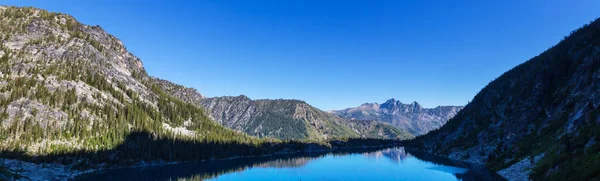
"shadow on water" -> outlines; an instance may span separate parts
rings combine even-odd
[[[490,181],[503,181],[507,180],[495,172],[489,170],[482,165],[472,164],[466,162],[454,160],[444,157],[433,155],[426,152],[414,149],[405,149],[409,154],[420,160],[430,162],[437,165],[449,166],[468,169],[463,173],[456,173],[454,174],[458,179],[466,181],[479,181],[483,180]]]
[[[362,154],[376,151],[382,148],[366,148],[362,149],[347,149],[328,152],[296,153],[298,154],[259,157],[241,158],[236,159],[218,160],[194,162],[155,166],[132,168],[105,170],[81,176],[75,179],[78,180],[165,180],[203,180],[217,177],[224,174],[243,171],[249,168],[259,167],[264,168],[294,168],[303,166],[309,163],[310,161],[315,160],[330,154],[335,155]]]
[[[109,150],[91,151],[78,151],[39,156],[32,156],[20,151],[4,151],[0,153],[1,158],[13,158],[37,163],[46,162],[53,162],[71,165],[73,169],[83,169],[98,168],[104,165],[109,167],[135,165],[141,161],[150,162],[159,161],[163,162],[194,161],[186,163],[156,166],[104,170],[81,176],[75,179],[89,180],[203,180],[217,177],[228,173],[242,172],[251,168],[290,168],[303,167],[312,161],[331,155],[341,156],[353,154],[361,154],[365,156],[383,157],[391,161],[399,163],[408,158],[414,158],[442,166],[430,169],[440,171],[449,172],[444,166],[450,166],[450,168],[458,168],[458,172],[453,173],[455,177],[461,180],[505,180],[500,176],[482,167],[435,156],[422,152],[411,150],[410,153],[401,148],[383,149],[384,148],[348,149],[353,147],[392,145],[399,143],[394,140],[364,139],[349,139],[345,141],[330,141],[329,143],[334,149],[317,144],[294,141],[271,143],[250,144],[179,140],[175,140],[167,138],[158,138],[147,132],[133,132],[127,136],[123,143]],[[294,153],[303,152],[294,154],[279,155],[275,153]],[[237,158],[239,159],[221,160],[227,158]],[[211,161],[196,161],[192,160],[213,160]],[[350,175],[361,173],[346,173]],[[460,172],[461,167],[466,171]],[[263,156],[274,154],[277,156]]]
[[[413,150],[407,152],[404,148],[398,147],[397,148],[377,149],[373,148],[367,149],[347,149],[330,152],[308,153],[263,157],[245,158],[186,163],[167,165],[133,168],[108,170],[101,171],[78,177],[77,180],[204,180],[218,177],[229,173],[242,172],[251,168],[296,168],[305,166],[312,161],[320,159],[328,155],[342,156],[356,154],[360,154],[369,157],[385,158],[387,160],[398,163],[411,157],[440,166],[440,168],[452,168],[465,170],[465,172],[457,173],[453,175],[459,180],[506,180],[494,172],[491,172],[483,167],[432,155],[426,153]],[[355,173],[346,173],[349,174],[357,174]],[[447,172],[443,170],[437,170]]]
[[[263,142],[254,144],[250,144],[235,142],[211,141],[201,140],[184,140],[161,137],[157,137],[148,132],[130,132],[122,143],[111,149],[92,151],[87,150],[77,151],[68,151],[44,155],[29,155],[24,152],[19,150],[9,151],[0,151],[0,158],[9,158],[22,160],[37,163],[54,162],[68,165],[72,165],[74,169],[88,169],[97,167],[99,165],[123,166],[134,165],[142,161],[150,162],[154,161],[169,162],[208,160],[232,158],[237,157],[260,156],[279,153],[292,152],[320,151],[322,152],[349,147],[362,146],[371,146],[378,147],[397,144],[397,140],[367,139],[358,138],[356,139],[348,139],[344,141],[334,140],[328,142],[332,148],[320,144],[297,141],[271,142]]]

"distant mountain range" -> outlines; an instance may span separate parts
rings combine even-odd
[[[327,112],[318,109],[310,105],[303,101],[297,100],[276,99],[272,100],[263,99],[259,100],[252,100],[245,96],[241,95],[236,97],[230,96],[201,99],[200,103],[210,114],[213,119],[219,123],[232,129],[242,131],[254,136],[265,137],[271,137],[289,139],[302,139],[307,138],[318,139],[340,137],[359,137],[382,138],[393,138],[406,139],[414,137],[411,134],[401,129],[396,128],[386,123],[369,121],[355,121],[345,120]]]
[[[421,135],[438,128],[445,124],[448,120],[457,114],[464,106],[440,106],[433,108],[424,108],[416,102],[413,102],[409,104],[404,104],[397,100],[393,99],[390,99],[381,104],[375,103],[364,103],[358,107],[332,111],[332,113],[346,119],[361,120],[377,120],[383,122],[389,123],[397,128],[404,129],[414,135]]]
[[[197,160],[269,154],[282,151],[327,150],[342,147],[371,145],[378,146],[397,143],[396,141],[364,138],[394,138],[403,139],[412,138],[411,134],[382,123],[353,123],[317,109],[301,101],[293,100],[261,100],[253,101],[243,97],[205,98],[196,90],[148,75],[140,59],[128,51],[120,40],[104,31],[100,26],[90,26],[80,23],[74,18],[66,14],[48,12],[40,9],[0,6],[0,101],[0,151],[3,157],[7,155],[18,158],[48,155],[50,161],[61,156],[78,157],[105,163],[117,160]],[[278,139],[262,139],[251,135],[263,137],[304,139],[288,143]],[[86,154],[101,154],[97,157],[87,157]]]
[[[404,142],[404,146],[416,148],[449,158],[482,164],[511,180],[598,180],[600,169],[600,20],[596,20],[574,32],[552,48],[501,75],[484,87],[467,106],[439,106],[435,108],[424,108],[415,102],[406,105],[392,98],[383,104],[366,103],[358,107],[329,112],[322,111],[300,100],[252,100],[245,96],[205,98],[196,90],[148,75],[140,59],[129,52],[120,40],[104,31],[101,27],[84,25],[71,16],[59,13],[51,13],[40,9],[0,6],[0,139],[0,150],[3,158],[23,159],[28,161],[61,163],[72,169],[106,168],[111,164],[134,165],[142,160],[168,162],[256,156],[319,150],[324,151],[340,148],[393,145],[398,141],[366,138],[385,138],[408,139],[420,135],[414,139]],[[35,167],[15,167],[6,169],[3,164],[0,168],[0,180],[26,171],[30,176],[43,175],[35,173]],[[296,140],[262,139],[266,137]]]
[[[344,119],[332,114],[318,109],[301,100],[281,99],[266,99],[252,100],[246,96],[242,95],[238,96],[228,96],[207,98],[201,95],[196,89],[190,88],[157,78],[152,79],[167,93],[188,103],[202,107],[212,119],[225,127],[259,137],[266,137],[286,139],[324,139],[354,137],[371,138],[404,139],[410,139],[415,136],[401,128],[396,128],[388,123],[371,120],[352,120]]]

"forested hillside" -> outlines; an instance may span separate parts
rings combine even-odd
[[[148,75],[139,59],[127,51],[122,42],[99,27],[81,24],[68,14],[52,13],[38,9],[0,6],[0,93],[0,156],[37,161],[76,157],[80,159],[61,159],[67,164],[79,162],[84,166],[91,166],[81,160],[96,162],[127,163],[142,160],[158,160],[169,161],[198,160],[278,153],[293,151],[328,150],[336,148],[366,145],[375,146],[393,144],[394,141],[341,138],[341,141],[319,140],[313,143],[305,141],[283,141],[275,139],[261,139],[226,128],[211,120],[202,108],[192,103],[202,97],[197,95],[181,98],[196,91]],[[186,93],[174,94],[182,91]]]
[[[280,99],[270,100],[266,99],[252,100],[245,96],[241,95],[236,97],[228,96],[202,99],[200,103],[214,119],[221,124],[229,128],[245,132],[251,135],[262,137],[270,137],[288,139],[325,139],[349,137],[378,138],[405,139],[412,138],[412,135],[404,130],[399,129],[387,124],[358,124],[350,120],[345,120],[330,113],[318,109],[301,100],[292,100]]]
[[[101,150],[115,148],[131,131],[141,131],[148,132],[160,138],[171,138],[195,140],[207,140],[211,142],[226,142],[255,143],[257,139],[226,129],[209,119],[202,109],[177,99],[166,93],[156,81],[147,75],[140,60],[126,50],[121,41],[103,31],[99,26],[89,26],[78,23],[73,17],[64,14],[52,13],[32,8],[0,7],[0,37],[2,41],[0,49],[0,84],[2,116],[0,133],[2,142],[0,150],[21,150],[28,153],[37,154],[62,153],[77,150]]]
[[[402,129],[397,128],[388,123],[375,120],[358,120],[348,119],[344,121],[352,130],[356,130],[362,137],[367,138],[379,138],[383,139],[396,138],[404,140],[414,138],[414,136],[408,132]]]
[[[482,89],[466,107],[441,128],[407,143],[413,146],[452,158],[485,164],[509,179],[558,180],[599,180],[600,173],[600,22],[598,19],[572,33],[559,43],[539,55],[508,71]]]

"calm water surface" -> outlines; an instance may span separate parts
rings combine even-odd
[[[405,150],[403,147],[376,150],[357,150],[329,153],[322,153],[302,154],[290,156],[253,158],[178,164],[139,168],[118,169],[98,172],[82,176],[78,180],[196,180],[229,181],[247,180],[256,181],[274,180],[307,181],[331,181],[398,180],[422,180],[426,181],[445,180],[505,180],[500,176],[480,166],[433,156],[422,152]]]

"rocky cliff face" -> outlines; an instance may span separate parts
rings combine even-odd
[[[81,24],[69,15],[49,12],[39,9],[0,6],[0,150],[2,158],[15,158],[29,161],[56,162],[66,165],[59,168],[66,173],[80,173],[69,169],[85,169],[103,167],[110,165],[131,165],[140,161],[180,161],[203,160],[265,155],[313,150],[329,150],[344,147],[389,145],[397,142],[389,140],[355,139],[328,141],[319,140],[287,142],[275,139],[259,139],[238,131],[231,130],[211,120],[199,105],[203,98],[197,91],[163,80],[151,77],[145,71],[140,60],[125,49],[122,42],[99,27]],[[337,136],[360,136],[348,127],[342,125],[341,120],[334,120],[302,102],[293,101],[254,101],[258,110],[265,110],[259,120],[293,119],[278,129],[283,130],[306,129],[306,135]],[[42,164],[35,167],[28,163],[28,170],[23,170],[20,164],[9,164],[12,168],[1,167],[0,177],[23,171],[29,176],[51,173]],[[67,180],[69,176],[59,173],[52,173],[58,176],[26,177],[22,179],[46,180],[51,179]],[[296,127],[295,122],[314,127]],[[260,126],[270,126],[265,122],[254,128],[261,131]],[[262,131],[266,134],[277,131]]]
[[[192,104],[199,105],[201,101],[204,97],[194,88],[191,88],[176,84],[169,81],[154,77],[152,77],[154,83],[162,89],[168,94],[177,98],[181,99],[181,100]]]
[[[484,164],[511,180],[553,180],[597,180],[600,175],[600,125],[600,20],[596,20],[574,32],[559,43],[539,55],[508,71],[482,89],[466,107],[440,129],[409,142],[409,144],[443,156]]]
[[[348,126],[353,130],[359,133],[361,137],[376,138],[390,138],[411,139],[415,136],[402,129],[397,128],[388,123],[375,120],[360,120],[346,119],[345,121]]]
[[[421,135],[438,128],[445,124],[448,120],[457,114],[463,107],[461,106],[439,106],[435,108],[424,108],[416,102],[408,104],[404,104],[394,99],[391,99],[382,104],[374,103],[365,103],[358,107],[341,110],[332,111],[332,113],[337,115],[343,118],[361,120],[376,120],[389,123],[397,128],[404,129],[414,135]]]
[[[224,138],[229,134],[244,139],[250,136],[231,131],[208,119],[201,108],[182,101],[197,102],[202,98],[195,90],[185,88],[167,81],[154,78],[147,75],[139,58],[128,52],[121,41],[106,32],[99,26],[90,26],[79,23],[72,16],[31,8],[23,8],[0,6],[0,106],[0,150],[20,150],[31,154],[64,152],[75,150],[95,150],[112,148],[121,141],[132,131],[146,131],[158,135],[204,139],[209,137]]]
[[[384,124],[357,124],[342,119],[336,116],[313,107],[303,101],[278,99],[276,100],[252,100],[247,97],[243,96],[231,97],[232,96],[202,99],[201,104],[217,122],[230,128],[261,137],[290,138],[313,138],[318,139],[340,137],[356,137],[385,138],[395,138],[406,139],[412,137],[404,131]],[[381,132],[373,130],[382,128]]]

